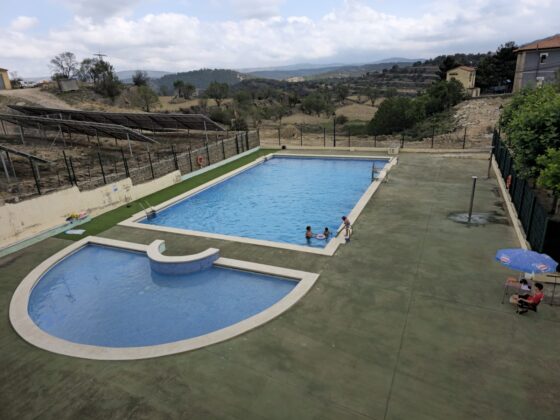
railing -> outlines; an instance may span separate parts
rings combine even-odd
[[[506,182],[510,196],[522,225],[525,231],[527,240],[534,250],[540,252],[546,252],[551,245],[551,235],[549,231],[550,218],[548,212],[543,205],[539,202],[536,194],[529,184],[528,181],[518,176],[514,168],[513,159],[511,153],[496,131],[494,132],[493,141],[493,153],[503,178]]]

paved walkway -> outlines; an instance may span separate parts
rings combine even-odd
[[[352,242],[340,247],[335,257],[323,257],[282,250],[116,227],[101,235],[149,244],[154,238],[166,239],[170,255],[201,251],[210,245],[221,248],[223,256],[322,273],[317,284],[295,307],[268,324],[232,340],[197,351],[149,360],[129,362],[104,362],[75,359],[45,352],[26,344],[10,327],[7,314],[12,292],[28,271],[42,260],[67,245],[67,241],[52,238],[0,261],[0,308],[0,418],[74,418],[327,419],[558,419],[559,403],[560,334],[558,309],[544,304],[538,314],[516,315],[510,305],[500,305],[503,279],[510,273],[492,260],[497,248],[517,246],[512,228],[508,224],[495,180],[484,180],[488,161],[420,155],[402,155],[388,182],[381,187],[357,221]],[[475,211],[494,212],[494,222],[481,227],[470,227],[448,220],[449,213],[467,211],[472,175],[479,175]]]

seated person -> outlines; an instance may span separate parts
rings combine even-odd
[[[533,309],[537,307],[540,302],[544,299],[543,285],[540,283],[535,283],[535,287],[536,291],[533,295],[513,295],[510,301],[518,306],[518,313],[522,314],[526,313],[529,309]]]

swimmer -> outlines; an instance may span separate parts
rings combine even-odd
[[[328,239],[331,234],[331,233],[328,227],[325,227],[323,234],[324,238],[327,239]]]
[[[311,241],[311,238],[314,236],[312,231],[311,226],[307,226],[306,228],[305,237],[308,243],[312,242]]]

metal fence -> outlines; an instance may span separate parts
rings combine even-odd
[[[499,168],[504,179],[513,203],[517,211],[520,220],[526,234],[527,240],[535,251],[542,252],[546,251],[550,243],[549,238],[549,226],[550,218],[548,212],[543,205],[539,202],[536,194],[527,181],[519,176],[514,169],[513,158],[507,146],[501,139],[499,134],[495,130],[493,138],[493,153]]]
[[[109,153],[99,149],[90,151],[86,162],[79,163],[62,150],[61,165],[34,165],[33,178],[17,179],[17,184],[13,182],[9,185],[0,184],[2,190],[12,192],[14,197],[18,200],[66,188],[72,185],[76,186],[81,190],[90,190],[123,179],[130,178],[134,185],[157,178],[177,170],[183,174],[195,171],[257,147],[260,143],[258,132],[239,132],[228,138],[206,141],[202,146],[194,148],[189,147],[179,151],[175,145],[170,145],[164,149],[154,150],[141,153],[136,152],[133,156],[122,149],[118,152]]]

